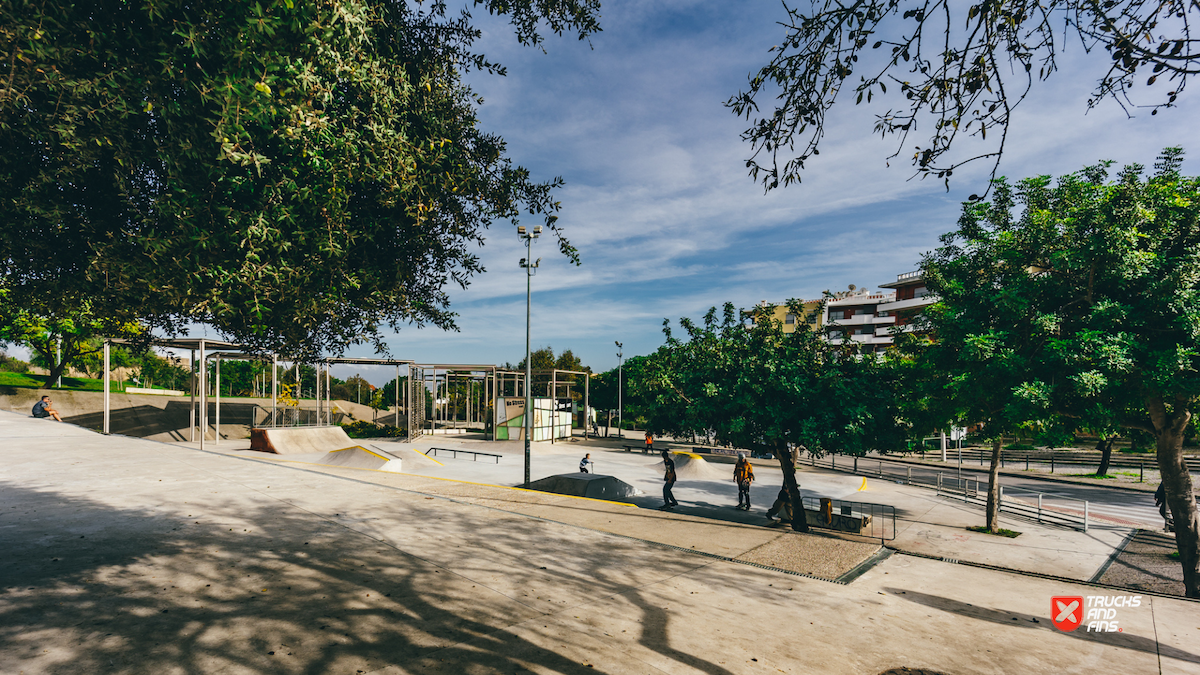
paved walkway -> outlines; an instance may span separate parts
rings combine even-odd
[[[903,666],[953,674],[1047,672],[1195,673],[1200,666],[1198,606],[1190,601],[1145,596],[1138,608],[1119,610],[1120,633],[1060,632],[1049,624],[1050,596],[1109,594],[1093,587],[962,566],[898,553],[844,585],[729,561],[783,540],[796,551],[831,550],[830,538],[789,534],[741,524],[433,478],[312,467],[96,434],[72,427],[0,412],[0,546],[0,672],[25,673],[528,673],[878,673]]]

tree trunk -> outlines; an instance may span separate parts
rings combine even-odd
[[[795,459],[791,450],[785,442],[776,442],[775,452],[783,472],[785,490],[788,496],[792,511],[792,530],[802,532],[810,532],[803,506],[795,471]]]
[[[992,455],[989,473],[988,493],[986,509],[986,524],[988,531],[994,534],[999,530],[1000,487],[999,478],[999,470],[1002,447],[1002,438],[995,438],[992,442]]]
[[[1101,439],[1098,447],[1102,452],[1100,465],[1097,471],[1097,477],[1107,475],[1110,463],[1112,450],[1114,442],[1112,439]]]
[[[1185,595],[1190,598],[1200,598],[1200,525],[1193,488],[1193,482],[1185,462],[1182,447],[1186,428],[1191,419],[1191,414],[1184,401],[1177,401],[1173,412],[1167,415],[1164,402],[1161,398],[1150,401],[1148,407],[1156,429],[1156,448],[1158,462],[1166,495],[1166,501],[1174,522],[1174,529],[1184,577]]]

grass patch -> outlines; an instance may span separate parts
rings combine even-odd
[[[1013,443],[1003,447],[1008,450],[1029,451],[1033,451],[1037,449],[1035,446],[1026,444],[1018,443]]]
[[[47,388],[45,376],[33,375],[26,373],[0,372],[0,386],[6,386],[26,388]],[[103,391],[103,380],[99,379],[65,377],[62,380],[62,390],[90,391]],[[113,383],[114,389],[117,383]]]
[[[965,528],[971,531],[988,534],[992,534],[1009,538],[1016,538],[1022,533],[1007,529],[1000,528],[994,533],[990,532],[986,526],[972,526]]]
[[[1072,477],[1079,477],[1093,479],[1115,479],[1117,475],[1107,474],[1102,475],[1098,474],[1092,473],[1089,474],[1086,473],[1082,474],[1064,474]],[[1128,475],[1132,475],[1136,476],[1138,474],[1125,474]]]

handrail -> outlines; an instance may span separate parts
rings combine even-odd
[[[467,454],[472,455],[473,461],[477,461],[480,456],[495,458],[495,462],[497,465],[502,455],[497,454],[446,448],[431,447],[424,454],[428,456],[430,452],[433,452],[435,457],[437,456],[439,451],[452,453],[452,458],[457,459],[457,454]]]

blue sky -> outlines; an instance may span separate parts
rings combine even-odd
[[[507,138],[510,155],[538,178],[564,177],[562,224],[584,258],[582,267],[571,266],[545,237],[534,245],[542,266],[534,279],[532,330],[534,347],[570,348],[597,371],[616,366],[614,339],[624,342],[626,355],[649,353],[662,343],[661,320],[698,315],[711,305],[819,297],[822,290],[879,285],[915,268],[920,254],[936,246],[938,235],[952,229],[963,198],[984,188],[986,167],[957,172],[948,193],[940,182],[909,180],[912,170],[903,159],[885,162],[894,147],[871,134],[873,116],[884,106],[855,106],[849,97],[831,113],[832,124],[817,161],[811,162],[802,184],[766,194],[746,174],[743,163],[750,149],[738,139],[745,124],[722,105],[768,57],[767,50],[783,36],[778,2],[605,1],[601,32],[588,43],[569,37],[548,39],[543,52],[518,46],[506,24],[485,18],[482,50],[508,67],[508,77],[470,76],[471,86],[486,99],[479,113],[483,127]],[[1130,120],[1115,103],[1088,112],[1085,104],[1101,63],[1085,58],[1077,43],[1068,45],[1058,74],[1020,107],[1002,173],[1012,177],[1069,172],[1100,159],[1150,164],[1160,148],[1180,143],[1194,152],[1184,170],[1196,174],[1200,143],[1188,99],[1152,118],[1147,111]],[[388,341],[397,356],[443,362],[516,362],[524,352],[524,276],[516,261],[525,254],[511,224],[496,224],[480,254],[487,269],[467,290],[451,292],[461,332],[404,329]]]
[[[873,118],[885,105],[856,106],[848,95],[833,111],[820,156],[809,163],[803,183],[767,194],[745,174],[744,162],[750,149],[738,138],[746,123],[723,106],[784,35],[781,4],[769,0],[736,3],[699,0],[605,1],[600,33],[587,42],[550,36],[541,50],[519,47],[508,24],[483,15],[476,18],[485,35],[479,47],[508,68],[507,78],[472,73],[467,81],[486,100],[479,113],[483,128],[506,138],[510,156],[540,180],[563,176],[561,223],[584,259],[581,267],[570,266],[547,237],[534,244],[542,265],[533,283],[533,347],[570,348],[597,371],[616,366],[614,339],[624,342],[626,356],[649,353],[662,344],[661,320],[702,314],[708,307],[729,301],[743,307],[765,300],[820,297],[822,290],[877,286],[915,268],[920,255],[936,246],[939,235],[953,228],[963,198],[984,188],[988,165],[956,173],[948,193],[940,182],[915,180],[905,158],[886,163],[895,146],[871,134]],[[1193,153],[1184,172],[1200,174],[1200,131],[1194,122],[1193,95],[1182,95],[1179,108],[1130,118],[1113,102],[1088,112],[1085,103],[1106,57],[1087,59],[1077,42],[1067,42],[1058,73],[1019,108],[1001,173],[1013,177],[1070,172],[1101,159],[1148,164],[1165,145],[1182,145]],[[487,270],[465,290],[451,289],[452,308],[459,313],[459,332],[405,328],[387,339],[395,357],[445,363],[515,363],[524,355],[525,278],[517,262],[525,254],[511,224],[496,223],[479,254]],[[389,374],[348,366],[342,377],[357,371],[381,385]],[[357,347],[349,355],[373,356],[369,347]]]

